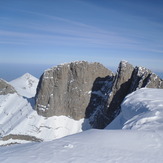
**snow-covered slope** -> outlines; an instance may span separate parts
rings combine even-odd
[[[98,162],[119,163],[135,163],[139,162],[144,163],[162,163],[163,157],[162,153],[163,149],[163,89],[155,89],[143,88],[132,93],[126,97],[122,105],[122,110],[118,117],[108,126],[106,130],[90,130],[80,133],[62,138],[61,137],[82,131],[87,126],[82,126],[87,124],[84,119],[77,121],[64,116],[55,116],[48,118],[40,116],[37,113],[32,107],[33,103],[32,98],[30,99],[24,98],[16,93],[12,94],[2,95],[0,97],[0,145],[5,145],[15,143],[22,143],[32,141],[40,141],[44,140],[47,142],[35,143],[31,143],[9,146],[0,146],[0,162],[6,163],[13,162],[21,162],[26,163],[31,162],[35,163],[46,162],[50,163],[54,162],[61,163],[73,162],[78,163],[85,162],[94,163]],[[107,130],[109,129],[124,129],[122,130]],[[53,139],[60,138],[62,139],[53,140]]]
[[[35,96],[37,84],[38,84],[38,79],[27,73],[21,77],[10,82],[14,86],[18,93],[4,95],[0,95],[0,145],[15,143],[23,143],[27,141],[38,140],[44,141],[51,140],[72,134],[77,133],[82,131],[82,130],[87,128],[87,122],[83,119],[76,121],[68,117],[64,116],[55,116],[48,118],[38,115],[36,110],[34,110],[34,100],[33,96]],[[85,125],[83,127],[83,121]]]
[[[22,121],[25,119],[26,115],[30,114],[30,113],[32,110],[30,104],[27,100],[20,96],[16,93],[12,94],[2,95],[0,95],[0,135],[2,136],[7,134],[13,129]]]
[[[8,144],[13,143],[22,143],[27,141],[16,139],[12,139],[14,134],[15,135],[23,135],[32,136],[36,138],[36,139],[47,140],[51,140],[79,132],[81,132],[83,127],[82,124],[84,120],[84,119],[77,121],[74,120],[65,116],[54,116],[49,118],[43,117],[38,115],[36,111],[34,110],[33,109],[31,104],[33,103],[32,99],[29,101],[21,96],[15,93],[16,94],[1,95],[0,98],[0,136],[5,138],[4,136],[9,135],[10,135],[10,139],[6,137],[6,141],[2,141],[2,139],[0,139],[0,145]]]
[[[22,76],[16,79],[11,81],[12,82],[9,82],[16,90],[20,95],[28,98],[34,97],[36,93],[36,90],[38,83],[39,80],[35,77],[28,73],[27,73]]]
[[[48,142],[24,144],[5,147],[0,147],[0,162],[6,163],[15,162],[22,163],[20,162],[27,163],[31,162],[34,163],[71,163],[107,163],[162,163],[163,157],[162,150],[163,152],[163,132],[151,132],[128,130],[90,130],[81,133],[53,141]]]
[[[147,130],[163,130],[163,89],[156,89],[142,88],[128,95],[125,99],[121,106],[122,107],[122,111],[121,112],[111,124],[107,126],[107,129],[128,129]]]

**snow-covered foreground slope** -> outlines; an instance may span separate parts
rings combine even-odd
[[[121,106],[122,107],[122,111],[121,112],[111,124],[107,126],[107,129],[127,129],[146,130],[163,130],[163,89],[155,89],[143,88],[134,92],[127,96]]]
[[[1,95],[0,98],[0,137],[3,137],[7,135],[11,135],[10,136],[5,138],[6,141],[2,141],[5,139],[0,139],[0,145],[3,145],[13,143],[20,143],[27,142],[24,140],[19,140],[24,138],[16,138],[12,139],[14,134],[15,135],[22,135],[33,136],[37,139],[44,141],[51,140],[82,131],[82,124],[84,120],[84,119],[77,121],[74,120],[65,116],[55,116],[48,118],[40,116],[37,113],[32,107],[33,99],[30,99],[30,102],[26,99],[19,95],[15,94]]]
[[[20,95],[28,98],[34,97],[36,93],[36,90],[38,83],[39,80],[30,74],[28,73],[27,73],[22,76],[16,79],[11,81],[12,82],[9,82],[16,90]]]
[[[0,162],[6,163],[15,162],[22,163],[27,163],[31,162],[35,163],[46,162],[51,163],[55,162],[59,163],[76,162],[74,163],[88,162],[97,163],[95,162],[116,163],[139,163],[137,162],[146,163],[162,163],[163,159],[162,150],[163,152],[163,89],[150,89],[144,88],[134,92],[126,97],[122,105],[122,110],[118,117],[108,126],[106,130],[90,130],[80,133],[62,138],[61,137],[82,131],[84,119],[76,121],[64,116],[57,116],[46,118],[38,115],[36,111],[32,107],[33,99],[28,99],[16,94],[0,95],[0,144],[4,145],[12,143],[19,143],[30,142],[26,139],[42,140],[46,140],[46,142],[36,143],[30,143],[8,146],[0,146]],[[129,129],[127,130],[107,130],[109,129]],[[61,139],[53,140],[57,138]]]
[[[46,163],[44,162],[53,163],[83,163],[87,162],[92,163],[100,162],[107,163],[162,163],[163,159],[163,153],[162,155],[163,147],[163,132],[152,132],[150,131],[146,132],[142,131],[126,130],[90,130],[60,139],[48,142],[37,143],[33,143],[4,147],[0,147],[0,162],[6,163],[15,162],[22,163],[20,162],[27,163],[31,162],[34,163]]]

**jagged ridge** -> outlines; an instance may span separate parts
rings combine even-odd
[[[94,128],[103,128],[107,126],[119,113],[121,108],[120,107],[121,104],[126,95],[138,89],[143,87],[156,88],[163,88],[163,84],[162,80],[158,76],[147,69],[142,67],[134,67],[126,61],[121,61],[117,72],[115,75],[109,70],[103,66],[99,63],[90,63],[83,61],[79,62],[74,62],[57,66],[44,72],[40,80],[39,85],[37,89],[36,102],[36,109],[38,114],[42,115],[46,117],[50,117],[56,115],[65,115],[77,120],[83,118],[89,119],[90,124]]]

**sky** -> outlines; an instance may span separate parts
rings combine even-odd
[[[0,78],[5,78],[6,80],[10,80],[22,73],[28,71],[38,77],[42,73],[44,68],[51,67],[62,63],[81,60],[92,62],[96,61],[102,63],[104,66],[113,68],[117,67],[121,60],[126,60],[135,66],[142,66],[150,69],[156,72],[163,72],[163,4],[162,0],[77,0],[4,0],[0,0]]]

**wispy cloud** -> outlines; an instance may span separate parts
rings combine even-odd
[[[92,46],[99,47],[106,47],[115,45],[124,46],[124,45],[128,46],[128,44],[134,43],[134,40],[129,39],[125,37],[119,36],[116,32],[112,31],[109,32],[90,25],[68,19],[63,18],[49,15],[40,13],[27,11],[22,11],[36,16],[43,17],[47,20],[48,18],[50,22],[53,22],[46,25],[45,25],[41,22],[34,23],[29,25],[27,24],[21,25],[18,23],[19,25],[14,24],[14,26],[16,26],[20,29],[24,29],[28,32],[19,32],[10,30],[0,30],[0,34],[1,36],[14,37],[18,37],[30,39],[39,39],[39,43],[41,38],[42,38],[42,42],[49,42],[54,43],[56,42],[65,45],[65,44],[72,45],[80,44],[82,46],[87,46],[88,44]],[[35,33],[33,32],[38,31]]]
[[[154,52],[158,53],[162,53],[161,45],[159,48],[157,42],[153,44],[143,40],[147,36],[134,29],[124,29],[120,27],[116,27],[115,30],[113,29],[106,30],[84,23],[61,17],[46,14],[42,13],[23,10],[18,11],[24,13],[25,13],[30,15],[36,19],[38,18],[45,21],[36,21],[36,22],[28,20],[25,24],[18,22],[14,24],[9,24],[9,21],[3,18],[3,22],[7,22],[7,26],[11,26],[14,30],[0,29],[0,36],[2,36],[0,39],[0,44],[23,44],[21,45],[30,44],[47,44],[65,46],[73,46],[101,48],[122,49],[137,50]],[[45,23],[47,20],[47,24]],[[16,30],[20,29],[20,31]],[[7,39],[3,38],[7,37]]]

